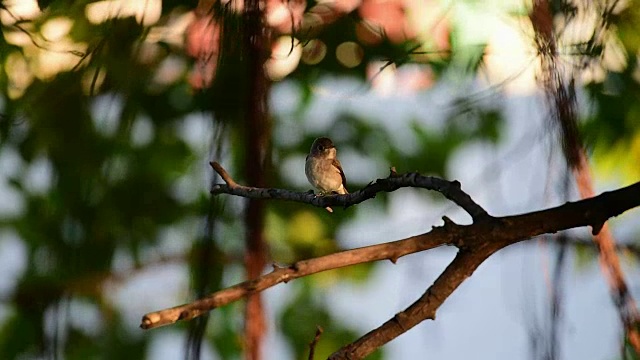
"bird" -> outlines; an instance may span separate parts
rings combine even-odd
[[[346,188],[347,184],[345,175],[340,162],[336,157],[337,151],[332,141],[326,137],[320,137],[314,140],[309,153],[306,158],[305,167],[305,173],[308,180],[315,188],[319,190],[320,195],[339,194],[349,194]]]

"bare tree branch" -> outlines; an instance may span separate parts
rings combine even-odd
[[[323,331],[322,327],[318,326],[317,327],[316,332],[313,340],[310,342],[309,347],[310,348],[309,353],[308,359],[310,360],[314,360],[315,354],[315,348],[317,344],[319,341],[321,334],[322,336]]]
[[[439,192],[462,208],[476,221],[491,217],[483,208],[473,201],[471,197],[463,191],[458,181],[449,181],[435,177],[425,176],[415,173],[398,174],[392,169],[388,179],[379,179],[356,192],[345,195],[334,195],[320,196],[310,192],[303,193],[282,189],[249,187],[237,184],[220,164],[216,162],[209,163],[227,184],[215,184],[211,191],[212,195],[224,193],[254,199],[278,199],[306,203],[318,207],[324,207],[339,205],[345,208],[375,197],[378,192],[391,192],[404,187],[422,188]]]
[[[283,282],[286,283],[294,279],[325,271],[363,263],[387,259],[394,262],[399,258],[409,254],[426,250],[446,244],[453,241],[442,228],[435,228],[432,232],[392,242],[345,251],[307,260],[299,261],[287,267],[279,267],[275,265],[272,272],[252,280],[246,281],[226,289],[219,291],[192,303],[144,315],[141,326],[144,330],[170,324],[180,320],[188,320],[201,315],[206,312],[243,298],[253,293],[259,292]]]
[[[443,272],[420,298],[405,310],[397,314],[382,325],[363,336],[356,341],[342,348],[330,356],[329,359],[360,359],[370,354],[378,348],[427,319],[435,320],[436,311],[446,298],[452,294],[458,286],[472,274],[479,265],[495,251],[486,246],[480,251],[461,250]]]
[[[378,328],[370,332],[351,344],[345,346],[330,356],[330,360],[347,359],[362,359],[380,347],[426,319],[435,319],[435,312],[451,293],[485,260],[494,253],[508,245],[545,233],[552,233],[569,228],[587,225],[592,226],[594,233],[602,228],[603,221],[634,207],[640,206],[640,182],[633,185],[588,199],[537,212],[514,216],[495,218],[493,220],[467,226],[458,236],[462,237],[457,246],[460,250],[455,259],[417,301],[404,311],[398,314]],[[459,225],[455,225],[454,230],[449,232],[457,232]],[[470,233],[463,231],[473,229]]]
[[[489,216],[470,225],[458,225],[445,217],[443,226],[433,228],[430,232],[398,241],[355,249],[297,262],[288,267],[277,267],[270,273],[217,292],[191,303],[147,314],[142,319],[141,328],[149,329],[174,323],[180,320],[187,320],[280,283],[324,271],[362,263],[387,259],[393,262],[405,255],[430,249],[443,245],[452,245],[459,248],[460,252],[454,261],[427,292],[398,319],[392,321],[400,325],[387,325],[375,330],[380,333],[369,334],[362,339],[346,347],[342,354],[349,353],[349,358],[354,359],[364,356],[427,318],[433,318],[437,309],[445,300],[487,257],[506,246],[543,234],[584,226],[591,226],[596,233],[608,219],[640,205],[640,182],[633,185],[584,200],[540,211],[519,215],[493,218]],[[267,191],[261,193],[273,198]],[[343,358],[336,354],[335,359]]]

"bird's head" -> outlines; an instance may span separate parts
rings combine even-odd
[[[320,155],[331,156],[335,157],[336,149],[332,141],[328,138],[325,137],[321,137],[316,139],[313,143],[311,147],[310,154],[316,156]]]

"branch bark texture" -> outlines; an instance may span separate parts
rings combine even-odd
[[[196,317],[216,308],[264,290],[277,284],[324,271],[371,261],[389,260],[395,263],[400,257],[444,245],[456,246],[459,250],[455,259],[416,302],[378,328],[365,335],[354,343],[345,346],[332,355],[330,359],[359,359],[364,357],[426,319],[434,319],[437,309],[460,284],[471,275],[480,264],[494,253],[507,246],[539,235],[582,226],[591,226],[596,234],[608,219],[640,205],[640,182],[624,188],[602,194],[592,198],[544,210],[514,216],[492,217],[462,191],[458,183],[437,179],[428,184],[458,184],[438,187],[455,194],[448,197],[475,214],[473,223],[469,225],[459,225],[444,217],[444,226],[433,227],[430,232],[397,241],[355,249],[297,262],[287,267],[274,267],[272,272],[212,294],[195,302],[147,314],[143,317],[141,327],[149,329]],[[416,174],[398,175],[394,173],[387,179],[380,179],[362,190],[349,195],[317,197],[308,193],[291,192],[287,190],[250,188],[236,184],[221,167],[217,165],[227,185],[218,187],[220,193],[248,194],[254,198],[295,200],[320,207],[339,204],[346,206],[362,201],[363,197],[372,198],[377,192],[400,188],[400,184],[424,184],[422,178],[433,179]],[[397,184],[394,179],[403,179]]]
[[[322,208],[339,205],[345,208],[352,206],[373,198],[380,192],[391,192],[404,187],[422,188],[439,192],[444,196],[462,208],[476,221],[489,217],[488,213],[481,207],[467,194],[461,190],[461,184],[457,181],[449,181],[435,177],[425,176],[415,173],[398,174],[392,169],[389,178],[379,179],[356,192],[344,195],[334,195],[322,196],[316,195],[312,192],[302,193],[282,189],[249,187],[237,184],[220,164],[216,162],[209,163],[225,182],[225,184],[215,184],[210,193],[215,195],[224,193],[254,199],[277,199],[305,203]]]

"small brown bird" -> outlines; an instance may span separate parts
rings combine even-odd
[[[346,187],[347,183],[346,178],[339,161],[336,157],[337,151],[332,141],[328,138],[324,137],[320,137],[315,140],[312,145],[309,153],[306,158],[305,171],[308,180],[313,186],[319,190],[322,195],[335,193],[340,194],[348,194]]]

